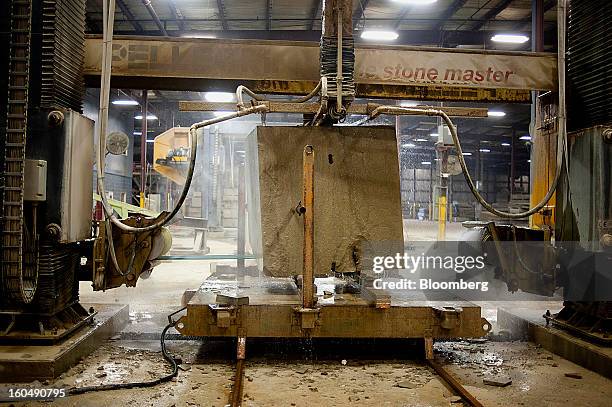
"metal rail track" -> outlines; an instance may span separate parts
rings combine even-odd
[[[436,362],[432,359],[426,359],[429,365],[449,387],[453,389],[469,406],[474,407],[483,407],[483,405],[466,389],[441,365]]]
[[[228,401],[228,405],[232,407],[241,407],[242,403],[244,386],[244,378],[245,374],[244,370],[245,346],[245,338],[238,338],[238,348],[236,366],[232,385]],[[426,358],[428,364],[442,380],[450,388],[466,403],[471,407],[484,407],[467,389],[441,365],[436,362],[433,358]]]
[[[228,404],[232,407],[240,407],[242,402],[243,395],[244,365],[244,359],[238,359],[236,365],[235,375],[231,390]]]
[[[37,284],[37,267],[24,267],[24,209],[24,174],[27,128],[28,93],[30,58],[30,50],[32,15],[32,0],[12,0],[10,4],[11,24],[8,84],[7,118],[6,139],[4,147],[4,196],[2,202],[2,283],[4,294],[12,300],[27,304],[33,300]]]

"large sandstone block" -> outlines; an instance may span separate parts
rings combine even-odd
[[[397,144],[394,130],[389,127],[266,127],[260,126],[250,135],[247,155],[249,178],[248,192],[250,237],[252,246],[257,256],[263,258],[263,273],[274,276],[286,276],[302,274],[303,219],[294,211],[302,196],[302,157],[304,146],[313,145],[315,153],[315,272],[319,276],[330,273],[333,267],[338,272],[356,271],[356,260],[360,259],[367,244],[391,240],[402,248],[403,236]]]

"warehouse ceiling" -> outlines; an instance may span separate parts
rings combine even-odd
[[[151,6],[160,23],[156,24],[152,11],[145,6],[143,0],[116,0],[116,34],[142,35],[203,36],[223,38],[309,40],[319,41],[321,26],[321,0],[150,0]],[[431,4],[416,5],[404,0],[353,0],[353,24],[356,31],[385,29],[397,31],[400,37],[393,44],[456,47],[509,48],[490,41],[492,32],[522,32],[529,36],[531,28],[531,0],[438,0]],[[544,0],[545,22],[545,49],[550,50],[554,47],[554,33],[556,22],[556,0]],[[100,0],[87,0],[87,21],[89,33],[101,33],[102,21],[102,8]],[[531,44],[527,43],[511,49],[529,49]]]
[[[124,35],[218,38],[265,39],[319,41],[321,33],[321,0],[150,0],[151,8],[147,8],[142,0],[116,0],[115,34]],[[531,49],[531,41],[517,45],[500,44],[490,41],[494,33],[516,33],[531,37],[532,0],[438,0],[426,5],[414,5],[405,0],[354,0],[353,21],[356,42],[361,42],[360,33],[366,30],[392,30],[400,35],[392,44],[524,51]],[[483,119],[460,119],[456,121],[468,152],[484,155],[479,150],[491,150],[485,154],[495,164],[506,166],[510,158],[509,144],[514,133],[515,141],[529,133],[530,105],[492,105],[461,103],[447,103],[451,105],[482,107],[504,112],[506,116]],[[174,125],[187,125],[195,121],[210,117],[212,113],[190,113],[178,112],[178,100],[202,100],[203,94],[198,92],[149,91],[150,108],[161,119],[149,123],[149,138]],[[432,154],[434,150],[434,139],[431,134],[437,132],[437,122],[416,117],[404,117],[397,123],[402,142],[410,151]],[[544,51],[555,51],[556,0],[544,0]],[[100,35],[102,24],[102,8],[100,0],[87,0],[87,33]],[[519,140],[516,144],[517,164],[528,173],[529,144]],[[137,99],[140,91],[135,91],[132,96]],[[292,120],[286,116],[278,120]]]

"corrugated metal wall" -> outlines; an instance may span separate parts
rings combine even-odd
[[[568,27],[568,46],[567,75],[569,90],[568,110],[569,114],[569,130],[576,130],[612,123],[612,35],[610,31],[610,23],[612,19],[612,0],[571,0],[570,5]]]

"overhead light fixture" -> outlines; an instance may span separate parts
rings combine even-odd
[[[124,99],[126,100],[116,100],[112,102],[113,105],[124,106],[136,106],[140,104],[137,101],[128,99]]]
[[[465,156],[472,156],[472,153],[470,152],[463,152],[462,155]]]
[[[400,102],[400,106],[403,107],[414,107],[418,106],[418,103],[414,101],[404,100]]]
[[[532,137],[528,135],[524,135],[526,136],[522,136],[521,135],[520,140],[527,141],[531,141],[532,139]]]
[[[500,146],[507,147],[511,146],[511,144],[509,143],[504,143],[506,142],[500,144],[502,145]]]
[[[229,92],[206,92],[204,96],[205,96],[206,101],[210,102],[221,103],[225,103],[232,102],[234,99],[234,94]]]
[[[431,165],[431,162],[429,161],[422,161],[421,164],[424,165]]]
[[[512,34],[495,34],[491,39],[492,41],[502,43],[517,44],[521,44],[525,43],[529,41],[529,37],[524,35]]]
[[[491,117],[505,117],[506,115],[506,113],[502,111],[488,111],[488,116]]]
[[[213,34],[203,34],[193,33],[191,34],[185,34],[181,35],[182,38],[199,39],[216,39],[217,37]]]
[[[425,142],[429,141],[429,140],[421,138],[418,138],[414,141],[419,142]]]
[[[404,4],[415,5],[427,5],[432,4],[437,2],[437,0],[392,0],[395,2]]]
[[[134,130],[133,135],[137,136],[141,136],[142,134],[142,132],[140,131],[135,131]]]
[[[149,143],[154,143],[155,140],[153,139],[147,139],[146,142]]]
[[[398,33],[393,31],[375,30],[368,30],[361,33],[361,38],[367,40],[389,41],[393,41],[400,37]]]
[[[531,160],[530,159],[526,162],[531,163]]]
[[[430,135],[431,137],[435,137],[435,138],[439,137],[439,134],[437,133],[431,133]]]
[[[406,143],[401,145],[403,146],[401,147],[405,147],[410,148],[416,147],[416,144],[412,143]]]
[[[156,115],[150,114],[151,115],[147,115],[147,120],[156,120],[158,119]],[[134,118],[137,120],[142,120],[143,118],[143,116],[141,115],[136,115]]]
[[[490,149],[483,148],[479,150],[479,151],[483,153],[488,153],[492,151]]]

